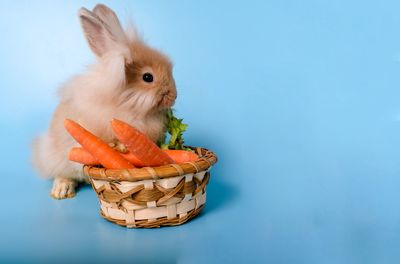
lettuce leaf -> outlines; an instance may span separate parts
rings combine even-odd
[[[188,125],[183,123],[183,119],[176,118],[173,113],[172,109],[168,109],[167,112],[167,122],[166,131],[169,137],[169,140],[167,140],[167,135],[164,135],[164,137],[159,144],[162,149],[188,150],[189,150],[189,148],[185,148],[184,145],[183,133],[185,132],[188,126]]]

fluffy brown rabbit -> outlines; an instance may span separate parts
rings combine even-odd
[[[172,74],[172,66],[170,60],[163,54],[145,44],[137,35],[133,27],[124,31],[115,13],[109,8],[100,4],[90,11],[82,7],[79,11],[79,17],[84,34],[91,49],[97,57],[97,63],[89,67],[88,71],[73,78],[59,90],[60,102],[54,113],[47,133],[39,137],[34,141],[33,156],[34,165],[43,176],[54,179],[51,196],[57,199],[69,198],[75,196],[75,188],[80,181],[85,181],[85,177],[82,172],[82,166],[68,160],[67,156],[70,149],[77,144],[65,130],[63,124],[65,117],[77,121],[87,129],[107,142],[113,142],[115,139],[110,127],[110,119],[116,118],[126,121],[148,135],[152,140],[156,141],[160,139],[165,131],[165,110],[173,105],[177,96],[175,84]]]

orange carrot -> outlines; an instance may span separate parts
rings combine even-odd
[[[68,159],[75,162],[87,165],[98,165],[101,163],[86,150],[82,148],[78,147],[73,147],[70,151],[68,155]]]
[[[83,148],[75,147],[70,150],[68,158],[72,161],[87,165],[99,165],[100,163],[98,160],[85,149]],[[136,157],[136,156],[129,152],[125,153],[120,153],[120,155],[137,167],[143,167],[146,165],[141,161]]]
[[[114,131],[117,138],[127,147],[129,151],[133,154],[139,159],[147,166],[157,166],[170,164],[175,162],[164,152],[148,137],[146,135],[135,128],[122,121],[115,119],[111,120],[111,125]]]
[[[132,164],[121,156],[117,151],[113,149],[109,146],[103,141],[91,133],[75,122],[69,119],[65,119],[64,125],[67,130],[75,140],[79,143],[94,157],[106,168],[113,169],[122,169],[135,168]]]
[[[200,158],[199,157],[199,156],[193,152],[184,150],[162,150],[166,153],[173,159],[175,163],[180,164],[178,163],[191,162],[195,161]]]
[[[86,150],[78,147],[75,147],[70,150],[69,155],[69,160],[77,162],[82,164],[89,165],[97,165],[101,163]],[[200,157],[194,153],[189,151],[181,150],[162,150],[166,153],[174,160],[177,164],[186,162],[195,161]],[[120,153],[123,157],[137,167],[142,167],[147,166],[130,152],[125,153]]]

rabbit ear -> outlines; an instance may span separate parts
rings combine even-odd
[[[115,35],[107,24],[103,23],[101,19],[95,14],[84,8],[79,9],[79,16],[82,28],[89,45],[92,50],[98,57],[102,57],[106,53],[110,51],[116,51],[122,54],[126,54],[127,47],[126,42],[120,39],[119,40],[119,36]]]
[[[119,20],[117,16],[113,10],[103,4],[98,4],[94,7],[93,12],[108,29],[117,40],[121,42],[126,42],[126,37]]]

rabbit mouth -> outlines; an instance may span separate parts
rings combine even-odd
[[[167,92],[162,93],[159,101],[157,105],[158,107],[159,108],[169,108],[174,105],[176,97],[176,94],[169,91],[165,91]]]

